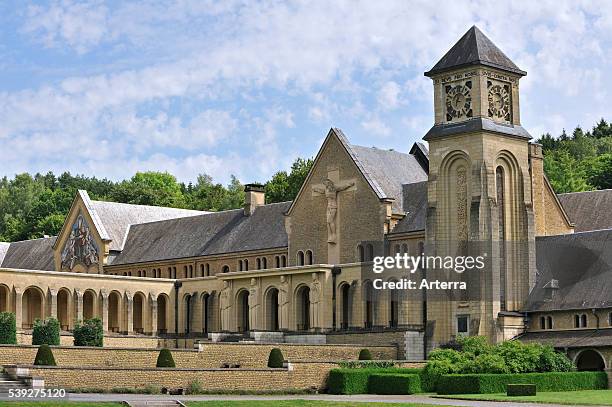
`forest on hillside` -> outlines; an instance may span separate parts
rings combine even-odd
[[[86,189],[92,199],[146,205],[163,206],[212,211],[226,210],[241,207],[244,199],[243,185],[233,176],[229,185],[216,184],[211,177],[205,174],[200,175],[195,183],[180,183],[173,175],[162,172],[146,172],[138,173],[128,180],[114,182],[109,180],[64,173],[58,176],[50,172],[46,174],[19,174],[11,179],[5,177],[0,180],[0,241],[10,242],[41,237],[58,233],[78,189]],[[569,136],[565,131],[555,137],[550,134],[543,135],[536,141],[543,145],[545,171],[555,191],[560,193],[612,188],[612,124],[602,120],[587,132],[578,126]],[[296,195],[313,163],[312,159],[299,158],[293,164],[290,170],[277,172],[265,185],[267,202],[271,203],[292,200]]]

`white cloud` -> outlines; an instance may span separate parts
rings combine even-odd
[[[392,110],[396,108],[401,104],[400,97],[401,88],[396,82],[392,81],[388,81],[381,87],[378,93],[377,98],[379,105],[385,110]]]
[[[377,117],[373,117],[369,119],[361,122],[361,127],[367,132],[373,135],[378,136],[382,136],[384,137],[390,134],[391,130],[386,124]]]

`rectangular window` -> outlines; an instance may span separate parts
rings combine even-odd
[[[467,315],[461,315],[457,316],[457,333],[461,335],[468,335],[469,333],[469,316]]]

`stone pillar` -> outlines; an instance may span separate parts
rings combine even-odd
[[[158,308],[157,297],[152,295],[149,296],[149,300],[151,311],[151,335],[155,337],[158,333]]]
[[[49,316],[53,318],[58,319],[58,314],[57,297],[58,291],[54,289],[49,289]]]
[[[74,292],[75,303],[76,309],[76,320],[81,321],[83,321],[83,293],[80,289],[75,289]]]
[[[352,308],[352,315],[349,321],[349,327],[363,327],[365,319],[364,314],[364,309],[365,305],[363,297],[363,289],[362,284],[360,280],[355,280],[350,284],[349,294],[350,296],[349,307]]]
[[[23,289],[14,286],[14,296],[15,312],[16,324],[17,330],[22,330],[23,318],[22,306],[23,294]]]
[[[202,332],[203,328],[203,308],[202,299],[197,293],[193,293],[191,299],[191,311],[192,315],[191,328],[191,332],[198,333]]]
[[[373,325],[377,327],[387,327],[389,323],[389,291],[374,290],[374,318]]]
[[[101,290],[99,295],[100,303],[100,307],[101,317],[103,328],[103,332],[107,335],[109,328],[109,295],[107,291]]]
[[[125,292],[126,312],[126,335],[130,335],[134,334],[133,321],[133,297],[131,293],[127,291]]]

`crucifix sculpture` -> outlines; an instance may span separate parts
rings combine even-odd
[[[347,190],[355,185],[355,181],[339,181],[335,182],[328,178],[323,181],[323,185],[314,185],[312,188],[314,193],[325,195],[327,202],[327,207],[326,216],[328,235],[328,243],[337,243],[337,224],[336,226],[338,207],[338,193]]]

